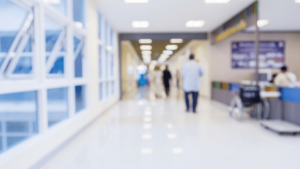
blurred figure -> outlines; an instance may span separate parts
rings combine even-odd
[[[170,81],[172,78],[171,74],[169,70],[168,65],[166,65],[166,67],[164,71],[163,72],[163,79],[165,90],[167,96],[169,96],[170,88]]]
[[[190,57],[190,61],[183,66],[181,74],[182,74],[183,80],[183,88],[185,92],[186,111],[188,112],[189,110],[189,94],[192,94],[193,100],[193,104],[192,108],[194,113],[196,113],[196,109],[198,97],[198,95],[200,88],[200,77],[203,76],[204,73],[202,67],[193,59],[195,59],[193,54],[191,54]]]
[[[162,93],[163,87],[162,89],[163,74],[159,68],[158,66],[155,67],[154,78],[154,85],[155,95],[158,97],[162,97]]]
[[[178,69],[176,72],[176,85],[179,90],[180,88],[180,72]]]
[[[288,72],[288,67],[284,66],[281,69],[281,73],[279,73],[276,77],[274,81],[274,84],[279,87],[293,87],[297,81],[297,78],[295,74],[291,72]]]

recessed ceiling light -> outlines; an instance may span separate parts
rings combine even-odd
[[[295,3],[300,3],[300,0],[295,0]]]
[[[183,39],[171,39],[170,42],[173,43],[182,43],[183,41]]]
[[[145,55],[151,55],[153,53],[150,51],[142,51],[142,54]]]
[[[174,154],[179,154],[183,153],[183,149],[181,148],[173,148],[172,151]]]
[[[145,122],[149,122],[153,119],[150,117],[145,117],[144,120]]]
[[[113,47],[112,46],[108,46],[107,45],[106,50],[111,51],[113,50]]]
[[[205,0],[205,3],[210,4],[225,4],[231,1],[229,0]]]
[[[164,50],[163,53],[164,54],[172,55],[173,53],[173,51],[171,50]]]
[[[177,137],[177,135],[175,134],[169,134],[168,133],[167,138],[172,139],[178,138]]]
[[[139,43],[144,44],[151,44],[152,42],[152,40],[150,39],[141,39],[140,38]]]
[[[193,28],[198,27],[203,27],[205,23],[205,21],[201,20],[189,20],[191,21],[187,21],[185,25],[187,27],[192,28],[195,27]]]
[[[142,154],[151,154],[152,153],[152,149],[148,148],[143,148],[141,151]]]
[[[135,28],[145,28],[149,27],[149,22],[147,21],[133,21],[132,23],[132,27]]]
[[[152,125],[150,124],[144,124],[143,127],[144,129],[148,129],[152,128]]]
[[[168,50],[177,50],[178,48],[178,46],[176,45],[167,45],[166,48]]]
[[[152,48],[152,46],[150,45],[141,45],[140,48],[142,50],[151,50]]]
[[[258,27],[262,27],[268,24],[270,22],[267,20],[258,20],[257,23]]]
[[[147,3],[150,1],[148,0],[124,0],[126,4],[127,3]]]
[[[61,4],[61,0],[44,0],[45,3],[52,4]]]
[[[143,134],[142,137],[142,139],[151,139],[152,137],[152,135],[150,134]]]

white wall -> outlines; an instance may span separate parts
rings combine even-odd
[[[211,46],[211,77],[213,81],[230,82],[239,82],[242,80],[252,80],[254,71],[254,69],[231,69],[231,41],[254,41],[254,33],[244,33],[240,32],[225,39]],[[286,60],[286,64],[289,68],[291,72],[294,72],[300,80],[300,65],[299,67],[300,59],[300,33],[261,33],[260,38],[261,41],[278,41],[283,40],[286,44],[285,50]],[[273,72],[278,72],[278,69],[272,69]]]
[[[118,101],[120,92],[119,89],[119,61],[117,53],[118,49],[115,50],[114,61],[115,59],[115,73],[117,74],[115,83],[116,87],[115,95],[101,102],[99,100],[99,71],[98,66],[99,61],[98,38],[98,25],[97,4],[96,0],[87,0],[87,31],[88,31],[86,44],[87,50],[87,73],[88,77],[87,90],[87,97],[86,101],[88,105],[88,109],[85,111],[75,115],[71,118],[65,120],[54,126],[42,133],[40,133],[33,137],[0,154],[0,168],[3,169],[32,168],[38,168],[38,164],[46,157],[79,132],[83,129],[117,101]]]

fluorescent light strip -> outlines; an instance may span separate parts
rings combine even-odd
[[[197,28],[202,27],[205,25],[205,21],[201,20],[189,20],[191,21],[187,21],[185,26],[189,28],[194,28],[199,27]]]
[[[145,55],[151,55],[153,53],[150,51],[142,51],[142,54]]]
[[[132,27],[135,28],[148,28],[149,26],[149,22],[147,21],[133,21],[132,23]]]
[[[150,1],[148,0],[124,0],[125,3],[147,3]]]
[[[172,55],[173,53],[173,51],[171,50],[165,50],[164,49],[163,54]]]
[[[140,48],[142,50],[152,50],[152,46],[150,45],[141,45]]]
[[[166,48],[168,50],[177,50],[178,48],[178,46],[176,45],[167,45]]]
[[[44,0],[45,3],[52,4],[61,4],[61,0]]]
[[[295,3],[300,3],[300,0],[295,0]]]
[[[205,0],[205,3],[208,4],[226,4],[230,2],[230,0]]]
[[[267,25],[269,22],[268,20],[258,20],[257,23],[258,27],[262,27]]]
[[[150,39],[140,39],[139,42],[141,44],[151,44],[152,42],[152,40]]]
[[[183,41],[183,39],[171,39],[170,42],[173,43],[182,43]]]

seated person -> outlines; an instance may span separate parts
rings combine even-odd
[[[284,65],[281,69],[281,73],[279,73],[276,77],[274,81],[274,84],[279,87],[294,87],[295,83],[297,82],[297,78],[295,74],[290,72],[288,72],[288,68],[285,66]]]

